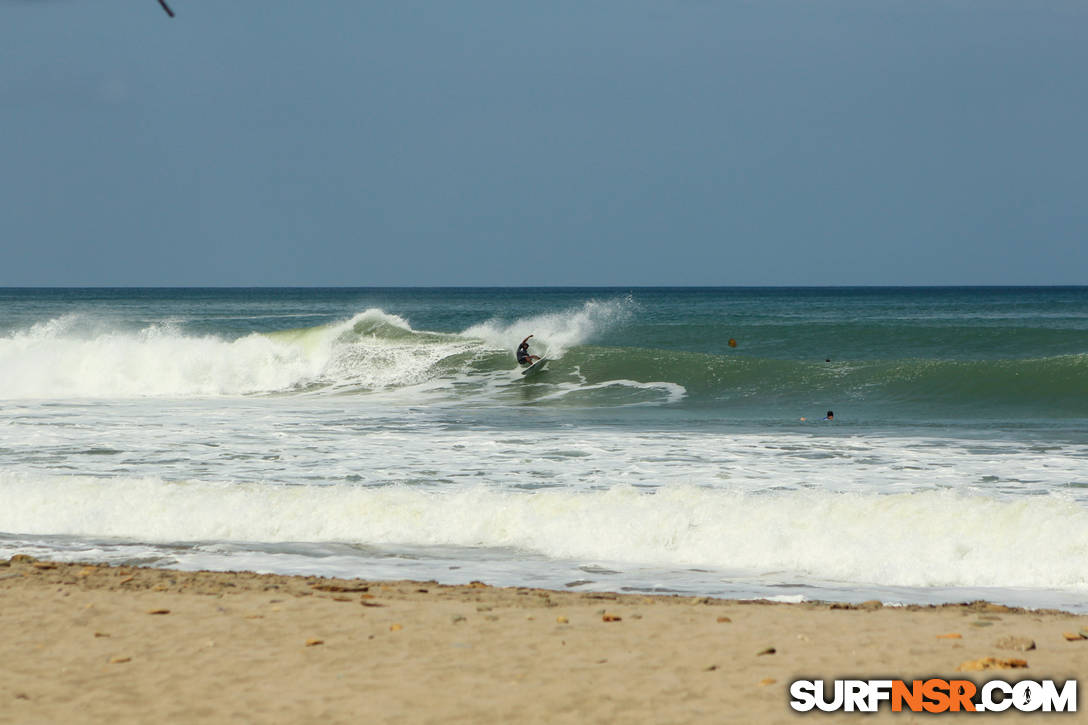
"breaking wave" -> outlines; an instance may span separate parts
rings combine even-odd
[[[0,473],[0,531],[166,543],[209,541],[248,542],[338,542],[373,545],[504,547],[556,558],[754,572],[786,571],[829,580],[915,587],[982,586],[1088,589],[1083,563],[1088,556],[1088,508],[1059,494],[1015,499],[949,491],[879,494],[818,491],[743,492],[684,485],[650,491],[628,486],[592,491],[548,490],[517,492],[478,487],[441,490],[396,485],[372,487],[340,484],[304,486],[165,481],[157,478],[54,477]]]
[[[378,309],[369,309],[341,322],[300,329],[250,334],[232,339],[216,335],[193,335],[166,321],[136,331],[111,329],[75,314],[53,319],[0,338],[0,399],[20,399],[227,396],[331,390],[369,391],[407,386],[430,381],[458,371],[489,373],[513,368],[512,350],[523,329],[535,330],[536,341],[556,357],[623,315],[623,305],[589,302],[575,310],[509,322],[491,321],[454,334],[415,330],[405,319]]]

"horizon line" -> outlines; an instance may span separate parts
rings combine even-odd
[[[732,285],[694,284],[446,284],[331,284],[325,283],[303,284],[281,284],[277,283],[259,284],[198,283],[194,284],[158,283],[0,283],[0,289],[366,289],[599,289],[839,289],[896,288],[1088,288],[1088,284],[1050,283],[1013,283],[965,282],[961,283],[840,283],[818,284],[736,284]]]

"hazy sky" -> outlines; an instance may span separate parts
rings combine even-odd
[[[169,19],[155,0],[0,0],[0,284],[763,285],[1001,283],[1088,284],[1088,4],[1080,0],[749,0],[365,1],[169,0],[178,17]]]

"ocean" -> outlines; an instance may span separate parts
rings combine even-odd
[[[53,560],[374,578],[744,598],[931,603],[977,599],[1088,612],[1088,288],[818,288],[0,289],[0,558],[22,553]],[[513,350],[530,333],[532,352],[550,357],[544,373],[522,378]]]

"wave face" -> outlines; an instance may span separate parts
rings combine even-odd
[[[124,539],[161,543],[205,541],[248,542],[341,542],[377,545],[508,548],[554,558],[741,571],[788,571],[815,578],[910,587],[963,586],[1035,587],[1088,590],[1088,575],[1082,565],[1088,553],[1088,508],[1063,496],[1043,496],[1014,501],[943,491],[883,495],[802,491],[765,494],[680,486],[650,492],[622,485],[603,491],[500,491],[479,487],[444,492],[407,487],[234,485],[191,482],[168,483],[158,479],[31,478],[1,474],[0,499],[10,503],[0,513],[0,531]]]
[[[616,378],[667,379],[684,387],[694,404],[755,407],[773,410],[783,406],[804,406],[812,403],[860,408],[917,406],[945,417],[980,414],[1001,415],[1084,415],[1088,408],[1088,353],[1048,358],[984,361],[910,359],[836,362],[811,362],[638,349],[582,348],[563,361],[578,368],[592,381]]]

